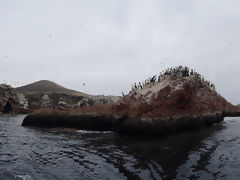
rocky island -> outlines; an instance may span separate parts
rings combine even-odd
[[[161,135],[170,134],[181,131],[186,130],[199,128],[210,125],[214,123],[223,121],[225,116],[234,116],[239,114],[239,108],[228,102],[216,92],[215,85],[204,79],[201,75],[187,67],[180,66],[175,68],[170,68],[156,76],[151,77],[143,82],[134,83],[129,94],[125,95],[116,103],[110,104],[95,105],[81,108],[77,110],[72,110],[63,112],[57,111],[44,111],[28,115],[23,122],[22,126],[57,127],[66,127],[87,130],[109,130],[125,134],[144,135]]]

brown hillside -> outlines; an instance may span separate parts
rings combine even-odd
[[[42,81],[35,82],[31,84],[24,86],[16,88],[16,90],[18,93],[25,94],[32,94],[43,93],[47,94],[56,93],[63,93],[78,96],[88,96],[87,94],[80,92],[69,89],[66,88],[58,84],[51,81],[45,80],[40,80]]]

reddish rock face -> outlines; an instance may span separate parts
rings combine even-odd
[[[189,76],[184,78],[163,80],[164,81],[153,83],[142,89],[133,89],[130,93],[117,103],[113,104],[113,113],[120,115],[127,114],[133,117],[140,116],[146,118],[166,118],[174,116],[181,116],[194,114],[195,115],[213,114],[213,113],[226,111],[227,112],[234,112],[239,109],[228,102],[213,89],[210,88],[210,86],[204,85],[200,86],[193,76]]]

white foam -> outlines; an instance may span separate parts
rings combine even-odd
[[[102,134],[113,133],[112,131],[95,131],[81,130],[77,130],[76,132],[84,134],[100,134],[98,133]]]
[[[15,178],[19,178],[23,180],[33,180],[33,178],[29,175],[15,175]]]

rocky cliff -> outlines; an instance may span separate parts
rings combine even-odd
[[[217,93],[213,84],[206,80],[199,74],[191,70],[186,67],[176,67],[178,68],[173,68],[165,72],[156,79],[153,77],[138,86],[133,86],[133,87],[129,94],[125,96],[122,100],[113,105],[114,111],[117,114],[127,114],[133,117],[141,117],[142,119],[151,118],[166,118],[174,116],[197,115],[212,114],[220,112],[232,112],[237,111],[237,107],[234,106],[225,100],[222,96]]]
[[[16,107],[17,106],[19,102],[16,91],[10,86],[9,85],[1,84],[0,87],[0,112],[9,113],[13,112],[14,111],[14,107]]]

